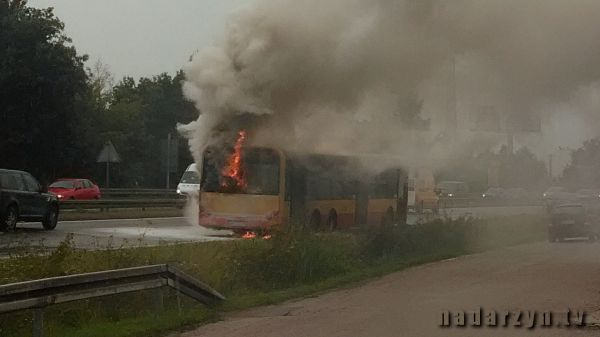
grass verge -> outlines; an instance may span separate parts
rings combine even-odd
[[[467,254],[544,239],[544,220],[538,217],[522,216],[483,220],[463,219],[438,221],[416,227],[381,228],[353,235],[341,233],[328,234],[293,231],[278,234],[270,241],[258,240],[218,242],[173,246],[85,251],[73,249],[69,239],[49,255],[40,255],[34,250],[21,251],[0,262],[0,284],[46,277],[160,263],[176,263],[188,273],[210,284],[229,298],[218,308],[208,309],[169,290],[143,292],[70,303],[48,308],[46,312],[46,332],[48,337],[96,337],[109,335],[116,337],[160,336],[168,332],[216,320],[220,312],[238,310],[261,305],[278,303],[293,298],[301,297],[352,284],[412,266]],[[0,316],[0,337],[27,336],[31,328],[31,311]],[[164,306],[157,307],[157,296],[161,296]]]

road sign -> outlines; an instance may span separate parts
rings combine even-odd
[[[107,141],[99,155],[97,159],[97,163],[106,163],[106,173],[105,188],[110,188],[110,163],[118,163],[121,161],[120,157],[111,141]]]
[[[118,163],[121,161],[120,157],[111,141],[108,141],[104,146],[99,155],[98,154],[97,162],[100,163]]]

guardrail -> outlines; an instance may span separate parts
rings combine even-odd
[[[33,309],[33,337],[43,337],[43,323],[44,309],[50,305],[144,290],[163,288],[167,286],[204,304],[211,306],[223,301],[225,297],[211,287],[188,275],[172,265],[161,264],[157,265],[81,274],[8,284],[0,286],[0,313],[8,313],[28,309]]]
[[[438,204],[440,209],[449,208],[481,207],[499,207],[522,206],[540,206],[544,205],[544,201],[540,199],[501,199],[477,197],[472,197],[446,197],[440,198]]]
[[[162,199],[173,198],[183,198],[173,189],[101,189],[101,193],[103,198],[109,199],[128,198],[143,198],[147,199],[152,198],[158,198]]]
[[[100,199],[98,200],[66,200],[60,202],[60,208],[63,210],[95,210],[106,211],[110,209],[140,208],[144,210],[147,208],[172,208],[170,207],[180,208],[184,207],[186,200],[184,199],[134,199],[112,200]]]

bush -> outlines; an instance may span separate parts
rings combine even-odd
[[[347,272],[353,269],[353,260],[355,260],[355,243],[350,235],[317,235],[301,231],[280,232],[269,241],[262,240],[238,241],[233,243],[234,247],[230,259],[225,267],[225,276],[227,280],[227,289],[232,290],[236,288],[241,291],[279,289],[296,285],[310,283]]]

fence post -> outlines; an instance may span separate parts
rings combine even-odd
[[[164,293],[162,288],[156,288],[154,292],[154,302],[155,310],[157,315],[163,312],[164,310]]]
[[[32,332],[32,336],[35,337],[44,337],[44,328],[43,324],[44,316],[44,308],[34,308],[33,311]]]

